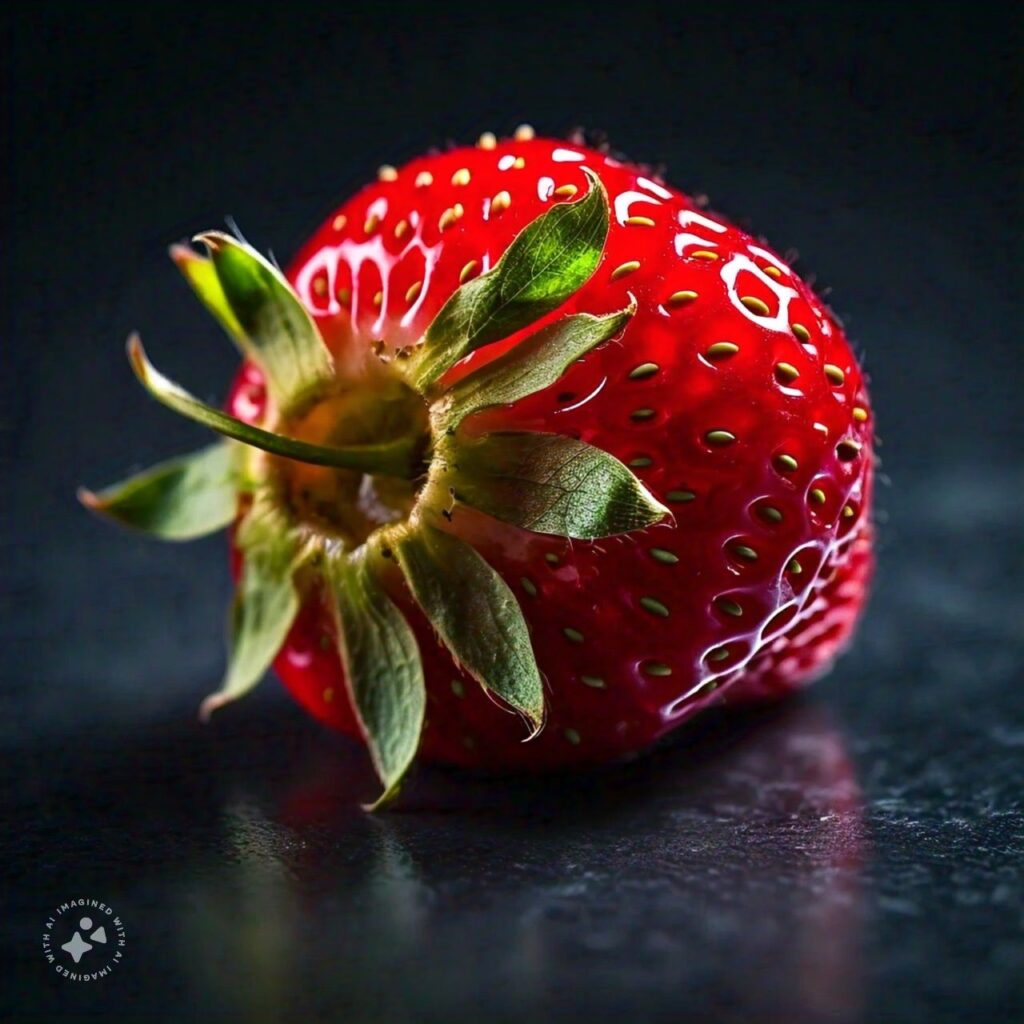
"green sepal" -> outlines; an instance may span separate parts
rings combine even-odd
[[[438,400],[436,419],[443,430],[452,433],[465,417],[484,408],[510,404],[553,384],[565,373],[569,366],[594,348],[622,331],[636,310],[635,298],[626,309],[602,316],[579,314],[568,316],[547,326],[518,344],[506,353],[460,380]]]
[[[268,496],[258,495],[239,527],[236,542],[243,556],[242,570],[231,608],[228,665],[220,689],[206,698],[200,706],[200,718],[205,721],[220,707],[245,695],[261,680],[282,646],[298,612],[300,603],[294,575],[311,552]]]
[[[422,521],[396,532],[389,541],[413,596],[456,661],[491,693],[495,694],[528,719],[532,735],[542,728],[544,717],[543,686],[524,617],[515,595],[497,572],[467,543]]]
[[[198,235],[195,239],[207,247],[225,298],[241,330],[239,340],[246,352],[263,370],[271,397],[282,415],[294,411],[334,377],[333,361],[311,316],[281,272],[251,247],[222,232],[212,231]]]
[[[176,244],[169,247],[169,254],[176,265],[198,298],[244,353],[246,343],[245,334],[227,299],[212,260],[202,256],[186,245]]]
[[[358,718],[374,766],[385,791],[368,809],[379,809],[394,799],[417,750],[424,721],[426,698],[424,674],[416,639],[406,619],[384,591],[370,562],[377,556],[365,546],[349,556],[338,548],[327,553],[327,576],[337,618],[339,642],[349,696]]]
[[[450,442],[445,454],[450,467],[443,479],[458,500],[501,520],[531,531],[587,540],[616,535],[650,526],[671,513],[652,496],[631,470],[604,450],[565,436],[544,433],[496,432],[472,441]]]
[[[609,228],[609,209],[603,184],[589,169],[584,169],[590,188],[579,201],[556,204],[520,231],[493,269],[462,285],[448,300],[427,329],[421,345],[408,362],[410,380],[420,391],[425,391],[459,360],[477,349],[512,334],[546,315],[564,302],[590,278],[599,262]]]
[[[229,442],[218,442],[196,452],[165,461],[96,493],[82,487],[77,494],[84,507],[118,523],[166,540],[183,541],[201,537],[226,527],[235,519],[242,481],[239,460],[240,448]]]
[[[200,401],[155,368],[149,360],[138,336],[133,334],[129,339],[127,349],[132,368],[143,387],[157,400],[175,412],[231,438],[256,448],[291,459],[315,465],[338,467],[408,479],[419,473],[422,456],[418,439],[408,436],[381,443],[341,447],[316,445],[255,427]]]

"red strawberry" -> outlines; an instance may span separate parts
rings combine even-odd
[[[239,639],[218,704],[250,687],[269,662],[309,712],[342,731],[365,736],[390,796],[416,748],[432,761],[534,768],[602,761],[639,750],[708,704],[782,695],[822,672],[849,636],[864,597],[871,566],[872,425],[864,380],[839,324],[785,262],[762,244],[639,168],[577,145],[518,132],[514,140],[481,142],[390,169],[336,211],[300,253],[286,278],[314,318],[315,332],[281,278],[248,248],[222,235],[204,236],[212,262],[180,248],[174,254],[193,285],[249,356],[228,401],[229,418],[201,405],[157,375],[133,342],[135,369],[163,402],[247,444],[220,446],[87,500],[116,518],[171,536],[193,535],[235,521],[234,493],[241,489]],[[203,497],[198,515],[181,500],[184,492]]]

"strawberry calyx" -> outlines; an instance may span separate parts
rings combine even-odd
[[[79,492],[84,505],[106,517],[166,539],[189,540],[237,522],[235,543],[244,558],[232,609],[229,663],[222,686],[201,705],[203,717],[256,686],[280,648],[307,594],[315,588],[326,594],[336,618],[338,644],[351,700],[384,791],[374,807],[392,800],[417,750],[426,705],[423,667],[411,628],[389,592],[397,568],[413,598],[459,665],[489,691],[522,715],[532,736],[544,726],[545,702],[539,670],[519,602],[501,576],[452,529],[452,516],[464,505],[529,531],[591,540],[644,528],[669,514],[627,467],[603,450],[558,434],[467,430],[476,412],[511,404],[555,383],[572,364],[623,331],[637,304],[604,316],[577,314],[554,321],[450,386],[445,376],[463,357],[528,327],[556,309],[588,281],[601,260],[609,224],[608,198],[598,178],[588,171],[589,190],[576,201],[555,204],[518,234],[492,269],[457,288],[416,344],[385,360],[382,346],[368,346],[362,366],[337,365],[311,316],[279,270],[242,241],[216,231],[197,236],[209,255],[176,245],[170,254],[195,292],[265,379],[269,402],[258,427],[199,401],[153,367],[136,335],[128,341],[129,359],[140,382],[159,403],[225,436],[220,443],[158,465],[99,493]]]
[[[134,334],[128,339],[127,352],[132,368],[143,387],[155,398],[170,409],[223,435],[268,453],[311,465],[322,466],[397,477],[407,479],[416,476],[421,470],[422,459],[416,437],[408,435],[370,444],[340,446],[311,443],[287,433],[256,427],[204,403],[158,371],[149,360],[138,335]]]

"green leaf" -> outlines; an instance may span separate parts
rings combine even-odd
[[[599,262],[608,231],[609,217],[607,198],[602,183],[590,170],[584,169],[590,184],[587,194],[576,202],[556,204],[520,231],[493,269],[461,286],[450,298],[427,329],[421,347],[409,363],[411,381],[421,390],[426,390],[453,365],[474,350],[508,336],[539,319],[563,303],[591,277]]]
[[[204,722],[218,708],[246,694],[260,681],[283,644],[299,609],[299,598],[294,580],[294,574],[304,558],[305,552],[297,536],[268,498],[258,495],[239,528],[236,541],[243,554],[242,572],[232,605],[230,646],[228,667],[220,689],[202,702],[199,715]]]
[[[79,500],[89,509],[119,523],[167,540],[188,540],[203,536],[228,526],[236,517],[239,485],[238,448],[230,443],[219,442],[194,453],[163,462],[97,493],[81,487],[78,492]]]
[[[176,265],[199,299],[241,349],[245,352],[245,335],[225,295],[215,268],[211,260],[200,255],[186,245],[175,244],[170,247],[169,254]]]
[[[542,727],[544,713],[543,689],[525,621],[515,595],[502,579],[472,547],[455,537],[421,522],[414,527],[393,536],[393,549],[414,597],[456,661],[486,688],[501,698],[527,718],[535,734]]]
[[[620,534],[652,525],[669,513],[626,466],[605,451],[571,438],[553,434],[497,432],[471,442],[449,444],[448,455],[452,468],[446,482],[453,488],[457,499],[494,517],[532,531],[579,539],[594,539]]]
[[[424,721],[426,694],[422,664],[415,637],[405,618],[383,590],[368,562],[369,554],[365,546],[350,557],[339,550],[328,554],[328,575],[338,618],[340,647],[349,695],[357,714],[375,768],[385,790],[371,809],[381,808],[397,795],[402,780],[416,753]]]
[[[242,331],[241,341],[246,352],[264,371],[271,396],[280,411],[285,414],[295,410],[334,376],[333,361],[309,313],[280,271],[251,247],[222,232],[211,231],[197,236],[195,240],[203,243],[208,249],[226,300]]]
[[[151,395],[167,407],[192,420],[253,447],[288,458],[316,465],[331,466],[408,479],[419,473],[422,458],[417,437],[406,436],[382,443],[343,447],[322,446],[305,442],[255,427],[202,402],[158,371],[149,361],[138,335],[129,337],[127,349],[132,368],[141,383]]]
[[[518,344],[511,350],[462,379],[439,400],[439,420],[445,430],[452,433],[465,417],[486,407],[510,404],[556,382],[572,364],[598,345],[622,331],[636,310],[635,299],[626,309],[603,316],[580,314],[568,316],[547,326]]]

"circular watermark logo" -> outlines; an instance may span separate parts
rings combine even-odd
[[[50,914],[45,923],[42,942],[43,954],[48,964],[58,975],[72,981],[92,982],[108,976],[122,961],[126,942],[126,931],[123,922],[111,907],[95,899],[72,899],[60,905]]]

